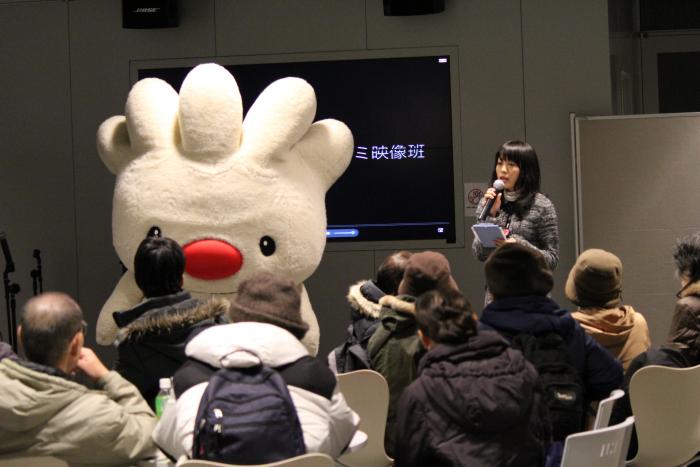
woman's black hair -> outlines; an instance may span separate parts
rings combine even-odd
[[[142,241],[137,250],[134,260],[134,270],[136,283],[146,298],[168,295],[181,291],[182,279],[185,267],[185,258],[182,248],[172,239],[165,237],[147,237]]]
[[[700,231],[680,239],[677,243],[674,250],[673,255],[678,274],[687,276],[692,284],[700,279]]]
[[[397,295],[399,285],[403,277],[407,262],[413,253],[406,251],[400,251],[385,258],[379,267],[376,274],[376,286],[386,294],[391,295]]]
[[[536,193],[540,191],[540,171],[537,154],[533,147],[529,144],[525,142],[517,140],[511,140],[504,143],[495,154],[494,161],[494,166],[490,182],[491,186],[497,178],[496,166],[499,159],[513,162],[519,167],[520,171],[514,190],[520,193],[519,199],[514,202],[505,204],[512,204],[511,208],[513,212],[520,216],[530,209],[535,197]]]
[[[466,342],[470,337],[476,334],[476,318],[469,302],[460,292],[451,290],[442,292],[433,290],[423,294],[417,299],[415,307],[417,324],[422,333],[436,343],[451,344],[458,344]]]

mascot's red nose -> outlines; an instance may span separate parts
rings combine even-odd
[[[191,276],[199,279],[210,280],[216,280],[231,276],[240,270],[243,260],[242,256],[239,250],[230,244],[219,240],[207,239],[191,242],[183,247],[186,259],[185,271]]]

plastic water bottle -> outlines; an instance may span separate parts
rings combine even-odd
[[[170,400],[172,395],[172,382],[170,378],[159,378],[159,392],[155,399],[155,410],[157,418],[161,418],[167,404]]]

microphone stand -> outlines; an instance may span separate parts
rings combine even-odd
[[[43,275],[42,268],[41,253],[39,249],[34,249],[32,255],[36,261],[36,268],[31,271],[30,275],[32,279],[33,295],[35,296],[39,293],[43,293]]]
[[[20,290],[20,286],[16,283],[12,282],[9,277],[10,272],[6,266],[5,270],[3,273],[3,280],[8,322],[8,342],[12,347],[16,354],[18,349],[17,342],[17,332],[16,309],[16,296]]]
[[[0,232],[0,242],[5,262],[5,268],[3,274],[4,293],[7,313],[8,325],[8,342],[12,347],[16,354],[18,350],[17,335],[16,308],[16,294],[20,292],[20,287],[17,283],[13,283],[10,279],[9,274],[15,271],[15,267],[11,255],[7,241],[6,236],[4,232]]]

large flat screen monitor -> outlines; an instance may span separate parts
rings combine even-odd
[[[198,63],[215,62],[225,66],[235,77],[241,93],[245,113],[264,88],[277,79],[289,76],[302,77],[314,87],[318,102],[316,119],[333,118],[343,121],[352,131],[355,143],[353,158],[347,170],[326,194],[328,249],[382,249],[463,246],[463,211],[459,135],[457,56],[455,48],[431,48],[272,56],[232,57],[146,61],[132,62],[132,81],[148,77],[159,77],[178,90],[187,73]]]

